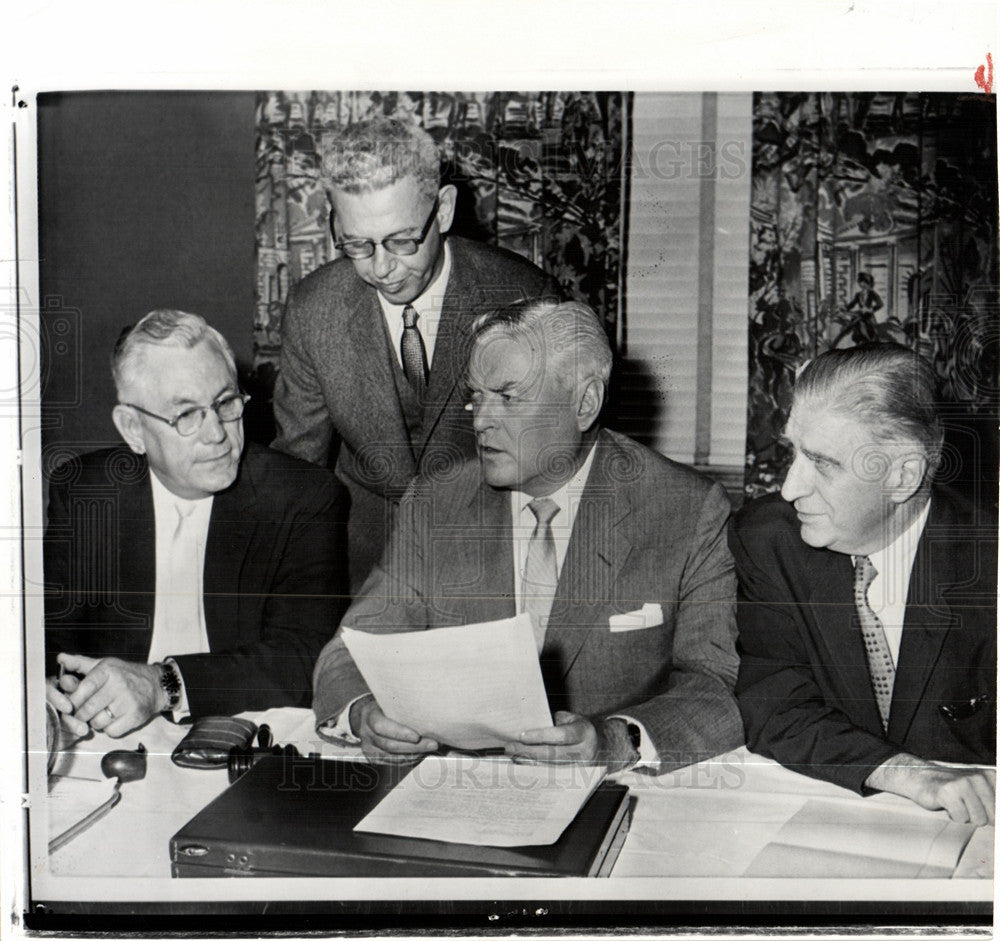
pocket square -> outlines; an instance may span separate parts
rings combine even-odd
[[[663,624],[663,613],[660,605],[653,603],[645,603],[642,608],[631,612],[609,616],[609,631],[614,632],[624,632],[645,629],[659,626]]]

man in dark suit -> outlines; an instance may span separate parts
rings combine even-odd
[[[222,336],[197,315],[160,309],[149,314],[118,341],[112,365],[118,397],[112,419],[128,447],[98,451],[65,463],[52,476],[45,544],[47,694],[72,732],[85,735],[89,727],[118,737],[167,710],[177,718],[309,703],[313,662],[347,606],[342,492],[330,472],[252,444],[244,449],[242,414],[246,397],[239,392],[234,357]]]
[[[590,309],[574,302],[532,301],[483,318],[475,330],[467,378],[479,456],[458,468],[430,469],[415,479],[404,499],[387,550],[342,624],[375,633],[461,626],[526,613],[532,617],[554,728],[527,730],[506,748],[512,756],[551,761],[602,761],[621,767],[637,762],[662,769],[692,763],[742,744],[742,732],[732,688],[736,673],[733,571],[724,539],[729,503],[720,486],[619,434],[600,429],[598,421],[611,368],[611,352],[600,322]],[[359,739],[367,754],[379,756],[433,751],[439,743],[389,719],[372,697],[339,636],[321,653],[313,681],[319,733],[349,741]]]
[[[930,809],[944,808],[956,822],[992,823],[996,770],[977,766],[995,764],[996,688],[996,520],[991,511],[966,505],[931,482],[944,441],[932,368],[913,352],[893,344],[874,344],[820,355],[799,376],[785,434],[795,456],[780,493],[748,504],[734,520],[730,539],[740,584],[738,613],[741,661],[737,690],[750,748],[801,772],[863,793],[886,791],[903,795]]]
[[[417,470],[440,463],[452,464],[474,453],[474,439],[457,384],[465,364],[467,336],[476,313],[526,297],[556,293],[555,285],[542,271],[513,253],[454,237],[445,238],[455,213],[456,187],[440,185],[440,155],[431,137],[418,127],[393,119],[378,119],[348,127],[334,144],[323,166],[330,190],[334,237],[342,257],[314,272],[294,288],[283,320],[281,361],[273,400],[278,433],[272,448],[323,465],[337,446],[336,474],[350,491],[349,558],[352,591],[358,589],[385,545],[392,510]]]

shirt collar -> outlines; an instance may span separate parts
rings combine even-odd
[[[898,572],[908,577],[914,561],[918,545],[929,514],[930,500],[928,500],[922,510],[906,529],[889,545],[868,556],[877,573],[889,577],[891,572]]]
[[[553,520],[553,526],[558,528],[567,527],[571,528],[594,460],[596,441],[590,448],[588,455],[575,474],[555,492],[546,496],[556,503],[560,511]],[[511,491],[513,512],[515,520],[521,520],[521,516],[526,510],[533,521],[534,517],[528,507],[534,497],[521,491]]]
[[[160,515],[166,512],[179,512],[184,514],[188,511],[207,513],[211,508],[214,495],[193,500],[181,497],[170,491],[159,479],[154,471],[150,466],[149,475],[151,483],[154,508],[154,513]]]

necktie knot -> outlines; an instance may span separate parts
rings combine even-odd
[[[854,572],[854,580],[855,592],[863,599],[867,600],[867,593],[868,589],[878,573],[874,565],[868,556],[864,556],[856,558]]]
[[[559,505],[549,497],[541,497],[533,500],[527,505],[536,518],[539,524],[543,526],[549,523],[559,511]]]
[[[400,344],[401,360],[405,377],[418,396],[422,396],[428,380],[429,367],[422,336],[417,325],[418,314],[411,305],[406,305],[402,313],[404,327]]]

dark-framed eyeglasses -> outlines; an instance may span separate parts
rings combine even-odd
[[[250,395],[242,393],[234,393],[223,398],[209,406],[198,406],[187,408],[171,419],[152,412],[132,403],[122,402],[121,405],[132,408],[147,416],[160,420],[176,430],[179,435],[186,437],[193,435],[200,429],[209,411],[214,411],[221,422],[226,423],[238,420],[243,415],[246,403],[251,399]]]
[[[389,237],[382,240],[380,244],[388,251],[396,255],[405,256],[416,254],[422,244],[427,238],[439,208],[439,199],[435,198],[432,208],[418,237]],[[370,239],[337,240],[333,246],[351,259],[365,259],[370,257],[374,254],[376,243]]]

